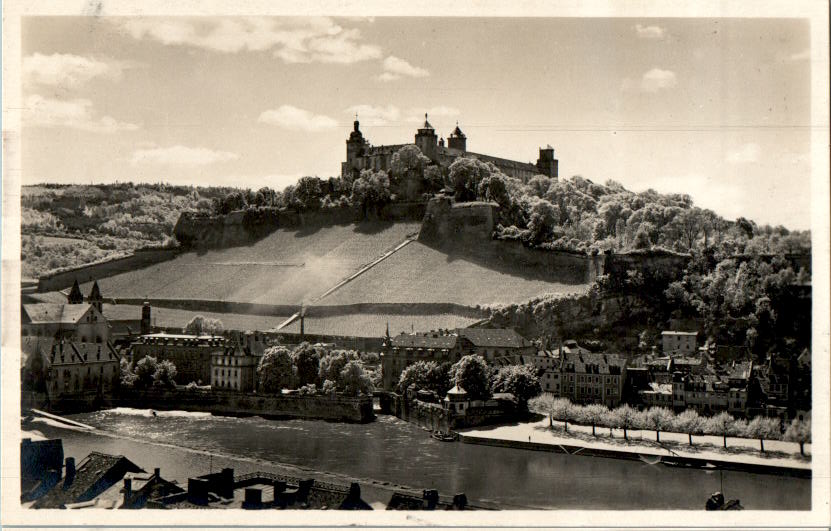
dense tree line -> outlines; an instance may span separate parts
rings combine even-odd
[[[539,381],[533,369],[524,365],[513,365],[496,368],[490,367],[482,357],[477,355],[466,355],[453,365],[448,362],[439,364],[432,361],[419,361],[407,367],[400,375],[397,390],[402,393],[412,393],[422,390],[432,391],[442,398],[454,385],[464,389],[470,399],[476,400],[487,399],[495,393],[512,393],[523,407],[528,400],[541,392]]]
[[[300,393],[308,395],[341,393],[348,396],[371,395],[375,386],[370,375],[364,368],[363,358],[354,351],[338,350],[330,350],[325,347],[304,342],[292,349],[281,345],[271,347],[265,350],[257,370],[259,390],[266,393],[279,393],[286,389],[298,389]]]

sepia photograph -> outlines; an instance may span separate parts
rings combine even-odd
[[[214,12],[195,3],[169,12],[96,2],[54,10],[4,7],[3,327],[3,524],[257,524],[546,525],[648,525],[829,524],[828,461],[828,207],[828,4],[806,1],[743,14],[740,2],[716,2],[691,15],[668,3],[579,14],[503,6],[388,11],[322,5],[301,13],[226,6]]]

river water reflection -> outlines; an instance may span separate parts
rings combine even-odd
[[[673,468],[639,462],[435,441],[427,432],[393,417],[381,416],[373,423],[358,425],[305,420],[267,420],[257,417],[241,418],[212,416],[204,413],[160,412],[154,417],[149,410],[118,409],[73,415],[70,418],[130,439],[105,443],[95,434],[63,431],[52,435],[62,437],[75,448],[95,449],[105,444],[132,458],[151,453],[157,460],[165,460],[165,448],[148,445],[146,441],[249,459],[288,464],[355,477],[366,484],[372,480],[423,488],[435,488],[445,495],[464,491],[471,500],[488,501],[510,507],[577,509],[701,509],[709,495],[723,487],[728,498],[739,498],[747,509],[811,509],[811,480],[740,472],[711,472]],[[188,466],[184,477],[208,472],[204,457]],[[175,463],[157,463],[165,470],[184,470]]]

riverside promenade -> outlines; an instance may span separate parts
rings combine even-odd
[[[566,433],[561,422],[554,422],[553,430],[547,418],[543,420],[459,430],[459,440],[463,443],[496,446],[588,456],[598,456],[623,459],[639,460],[651,465],[663,464],[673,466],[686,466],[700,468],[714,468],[762,473],[811,477],[810,443],[805,445],[806,456],[799,455],[799,444],[781,441],[765,441],[765,453],[761,453],[758,439],[727,437],[728,448],[724,450],[722,436],[694,435],[691,447],[686,433],[660,432],[660,442],[656,442],[656,431],[629,429],[627,441],[621,429],[611,429],[598,427],[593,437],[591,426],[569,424]]]

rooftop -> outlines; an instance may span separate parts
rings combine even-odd
[[[33,304],[23,304],[23,311],[22,315],[23,323],[28,324],[77,324],[91,307],[89,303],[79,304],[53,303],[35,303]]]

